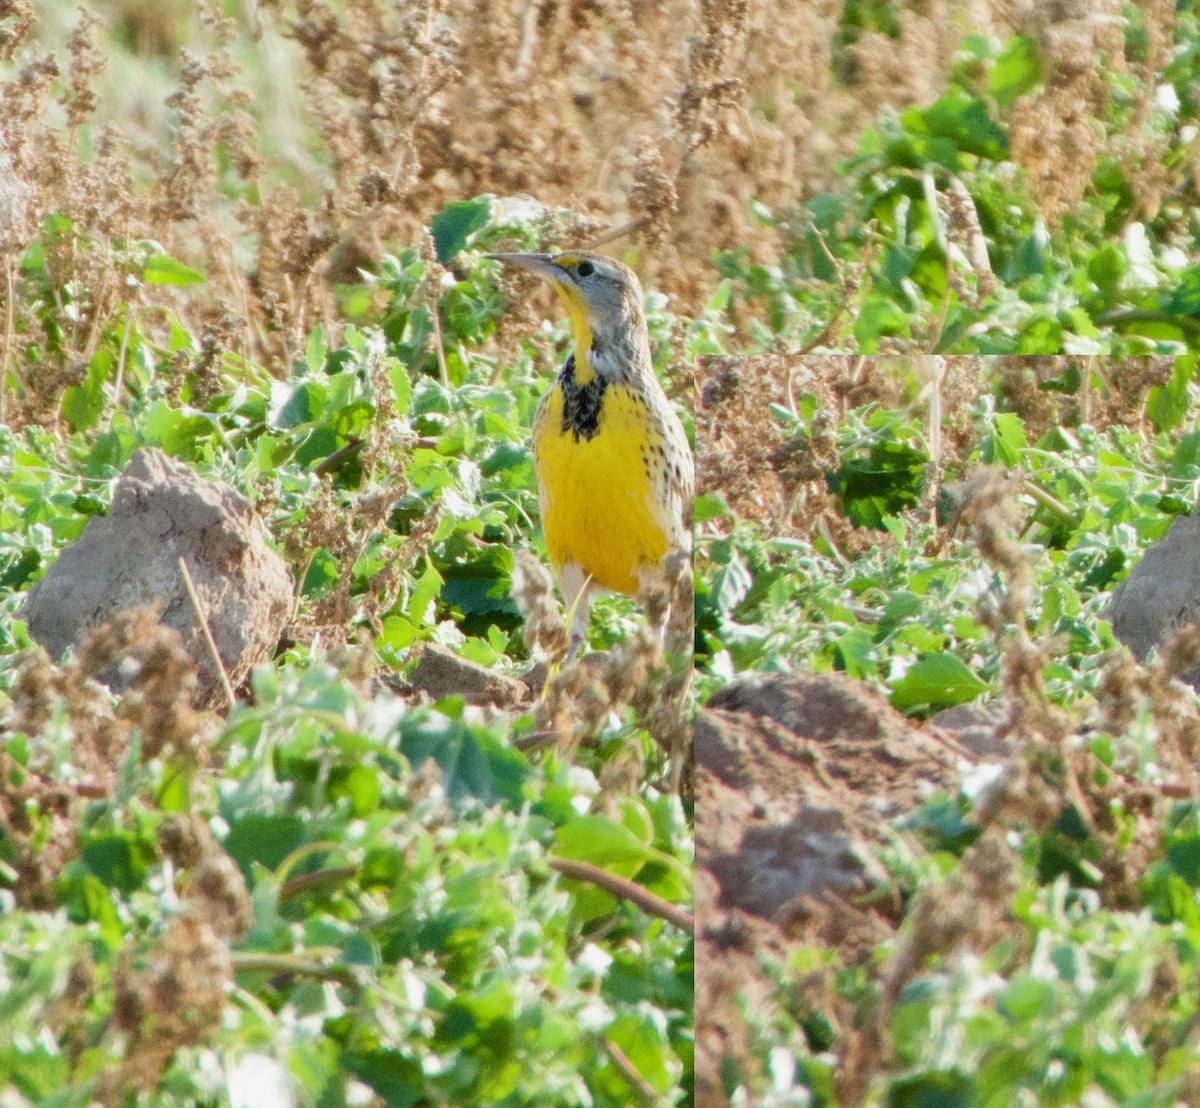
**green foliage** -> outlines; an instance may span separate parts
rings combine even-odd
[[[996,683],[999,663],[976,612],[980,594],[1000,586],[997,576],[957,543],[947,544],[942,530],[956,508],[948,489],[934,514],[924,493],[927,469],[924,431],[878,412],[850,410],[838,435],[844,451],[825,477],[850,524],[879,530],[882,541],[846,569],[820,533],[773,539],[742,523],[730,526],[702,547],[712,566],[711,581],[697,596],[697,622],[706,668],[715,675],[773,666],[778,658],[803,658],[817,670],[834,669],[881,683],[901,711],[929,711],[975,698]],[[1172,437],[1163,432],[1147,443],[1128,428],[1056,427],[1035,444],[1027,442],[1022,420],[985,394],[972,412],[977,446],[944,475],[947,485],[979,463],[999,464],[1024,477],[1024,532],[1034,554],[1035,585],[1027,624],[1034,635],[1059,636],[1066,648],[1061,669],[1052,671],[1051,688],[1066,699],[1094,690],[1097,673],[1091,659],[1112,644],[1101,615],[1115,586],[1146,545],[1163,535],[1175,516],[1189,504],[1200,469],[1196,434]],[[1178,359],[1169,387],[1152,392],[1146,409],[1174,427],[1198,397],[1193,359]],[[701,522],[732,521],[727,508],[712,498],[699,504]],[[1181,409],[1166,397],[1180,395]],[[799,426],[788,416],[787,430]]]
[[[1002,1104],[1026,1093],[1044,1105],[1078,1104],[1089,1088],[1102,1088],[1119,1102],[1166,1106],[1176,1103],[1185,1052],[1171,1052],[1156,1063],[1145,1051],[1126,1020],[1130,1004],[1154,1004],[1153,983],[1158,967],[1178,961],[1185,976],[1200,952],[1191,939],[1182,940],[1144,915],[1103,910],[1094,899],[1072,893],[1063,878],[1039,890],[1025,889],[1016,900],[1035,945],[1025,957],[1000,948],[980,959],[967,955],[945,966],[938,980],[917,984],[902,997],[895,1018],[897,1048],[905,1065],[916,1072],[894,1083],[891,1096],[939,1087],[956,1090],[954,1103]],[[946,1043],[934,1029],[945,1016],[965,1037],[955,1047],[956,1071],[934,1078]],[[1196,991],[1189,987],[1163,1002],[1163,1018],[1178,1027],[1196,1010]],[[947,1103],[901,1099],[900,1103]]]
[[[246,877],[255,909],[254,929],[234,957],[240,1000],[228,1007],[214,1051],[223,1067],[259,1050],[282,1065],[306,1100],[343,1099],[354,1077],[394,1103],[569,1104],[591,1096],[596,1104],[627,1104],[629,1089],[613,1069],[605,1038],[619,1042],[662,1096],[676,1090],[687,1064],[688,983],[671,968],[687,958],[690,938],[609,900],[601,912],[583,895],[569,894],[544,859],[568,835],[577,856],[609,868],[615,859],[603,835],[592,841],[572,831],[579,819],[564,798],[597,793],[597,782],[551,758],[538,766],[512,751],[502,727],[425,708],[404,712],[386,697],[366,702],[331,668],[314,663],[258,672],[255,707],[237,709],[214,742],[228,768],[220,779],[198,774],[189,782],[190,812],[226,828],[223,843]],[[89,1104],[98,1067],[120,1055],[120,1040],[105,1031],[118,999],[113,986],[122,952],[151,952],[177,898],[155,845],[168,811],[156,802],[180,767],[129,764],[118,800],[104,801],[92,811],[79,855],[58,881],[67,915],[7,910],[0,926],[0,967],[19,987],[6,990],[0,1039],[0,1078],[40,1099],[57,1090],[60,1104]],[[681,878],[688,864],[678,803],[650,795],[625,801],[642,857],[657,856]],[[62,1032],[72,1044],[92,1039],[90,1050],[73,1063],[40,1031],[45,1003],[61,994],[73,963],[90,958],[94,982],[80,1023]],[[214,1095],[220,1078],[184,1053],[167,1071],[156,1100],[166,1105]],[[433,749],[442,768],[441,780],[412,776]],[[659,894],[686,895],[684,880],[657,883]],[[589,940],[589,924],[600,919],[608,935]]]
[[[776,265],[751,264],[746,251],[721,252],[717,266],[731,284],[733,311],[745,305],[761,323],[750,323],[750,350],[854,348],[866,354],[897,347],[953,353],[1013,354],[1181,352],[1194,349],[1198,340],[1194,229],[1187,214],[1196,203],[1195,184],[1179,170],[1187,162],[1200,107],[1194,96],[1197,24],[1193,4],[1175,7],[1176,50],[1160,73],[1139,75],[1146,87],[1134,89],[1125,67],[1096,60],[1095,73],[1084,76],[1031,37],[964,36],[945,92],[927,105],[886,112],[861,134],[858,152],[840,166],[837,190],[808,196],[799,211],[759,212],[760,221],[780,226],[786,250]],[[899,5],[888,3],[847,3],[834,44],[834,71],[849,86],[859,82],[852,47],[866,30],[899,39]],[[1045,127],[1047,143],[1054,143],[1066,103],[1098,113],[1083,124],[1105,139],[1095,159],[1014,148],[1013,129]],[[1132,8],[1122,16],[1127,53],[1145,48],[1145,32]],[[1048,73],[1060,99],[1046,97]]]
[[[927,457],[918,450],[902,442],[878,439],[871,444],[868,456],[846,458],[838,469],[828,475],[829,486],[841,498],[846,516],[857,526],[882,528],[885,517],[898,515],[902,511],[915,505],[920,494]]]
[[[463,249],[474,234],[486,226],[490,218],[491,206],[489,197],[478,197],[473,200],[451,204],[433,218],[431,225],[438,258],[441,263],[446,263]]]
[[[988,685],[982,681],[960,660],[951,653],[924,653],[897,679],[892,682],[891,704],[901,712],[908,712],[914,709],[934,710],[951,707],[973,700],[988,689]]]
[[[1007,42],[1002,48],[988,74],[988,89],[998,105],[1008,109],[1023,95],[1032,91],[1042,81],[1042,67],[1036,43],[1026,36],[1017,36]]]
[[[142,271],[142,279],[149,284],[159,285],[186,286],[201,283],[205,280],[203,275],[163,253],[157,253],[148,257]]]

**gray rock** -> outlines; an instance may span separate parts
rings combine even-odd
[[[251,502],[227,485],[205,479],[155,448],[137,450],[117,481],[109,515],[91,519],[78,539],[66,547],[29,595],[24,612],[31,636],[55,658],[122,610],[158,604],[160,621],[178,631],[199,671],[198,707],[214,707],[224,702],[219,673],[206,644],[178,564],[183,557],[229,679],[236,688],[253,666],[266,660],[277,643],[291,609],[292,580],[285,562],[268,545]]]
[[[1160,541],[1151,546],[1114,594],[1108,613],[1116,637],[1128,646],[1140,661],[1153,649],[1166,643],[1178,628],[1200,619],[1200,515],[1199,511],[1191,517],[1178,517]],[[1200,689],[1200,666],[1182,678]]]
[[[496,672],[486,667],[459,657],[450,650],[435,643],[426,643],[420,649],[419,659],[411,677],[413,686],[436,700],[450,696],[462,696],[467,704],[490,705],[503,709],[513,708],[530,700],[529,690],[523,682]]]

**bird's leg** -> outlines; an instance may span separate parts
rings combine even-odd
[[[590,619],[590,609],[593,591],[592,579],[576,563],[567,563],[561,569],[559,575],[559,583],[569,619],[569,646],[566,658],[567,662],[573,661],[586,640]]]
[[[587,626],[586,620],[581,626],[577,620],[572,620],[569,637],[569,645],[565,662],[570,663],[574,660],[581,646],[586,642]]]
[[[665,652],[666,635],[666,631],[670,618],[671,608],[669,604],[654,629],[655,633],[656,644],[660,652]]]

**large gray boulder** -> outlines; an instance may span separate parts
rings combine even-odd
[[[157,604],[160,621],[178,631],[199,671],[198,707],[215,707],[224,701],[220,674],[208,648],[178,563],[183,557],[228,677],[235,689],[254,665],[269,659],[291,610],[292,581],[285,561],[268,547],[261,524],[250,501],[222,482],[207,480],[158,449],[138,449],[116,483],[109,515],[91,519],[78,539],[66,547],[29,595],[24,612],[31,636],[57,660],[67,648],[80,645],[89,631],[126,609]]]

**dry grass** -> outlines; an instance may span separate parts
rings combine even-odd
[[[1173,8],[1160,0],[1144,2],[1146,57],[1130,67],[1139,97],[1132,124],[1109,139],[1094,124],[1107,105],[1103,66],[1126,67],[1121,25],[1112,4],[1013,7],[989,0],[935,0],[898,7],[893,28],[847,33],[842,2],[752,5],[743,0],[598,0],[549,6],[529,0],[435,0],[395,6],[378,0],[273,0],[248,8],[174,2],[149,8],[123,0],[74,9],[28,0],[5,0],[0,5],[0,157],[12,170],[0,191],[2,367],[21,382],[0,416],[48,421],[63,387],[79,380],[98,340],[122,313],[181,298],[126,282],[134,266],[118,244],[150,238],[209,275],[209,286],[186,300],[189,330],[207,335],[207,348],[188,366],[202,395],[225,355],[285,366],[318,321],[336,341],[340,319],[332,282],[352,280],[388,247],[416,242],[443,204],[481,193],[533,197],[544,206],[543,243],[548,248],[605,240],[688,312],[698,310],[716,285],[712,250],[745,247],[760,261],[777,260],[808,197],[836,187],[836,167],[882,110],[929,103],[943,92],[964,29],[1034,38],[1047,69],[1045,86],[1013,108],[1012,155],[1029,173],[1031,192],[1052,225],[1078,201],[1102,152],[1117,156],[1150,215],[1165,190],[1159,139],[1145,128],[1156,80],[1173,41]],[[25,287],[15,263],[46,212],[62,212],[77,228],[54,246],[53,273],[88,293],[41,314],[63,329],[61,341],[26,324],[40,290]],[[751,216],[751,201],[779,213],[779,228],[764,227]],[[958,221],[969,239],[971,212]]]

